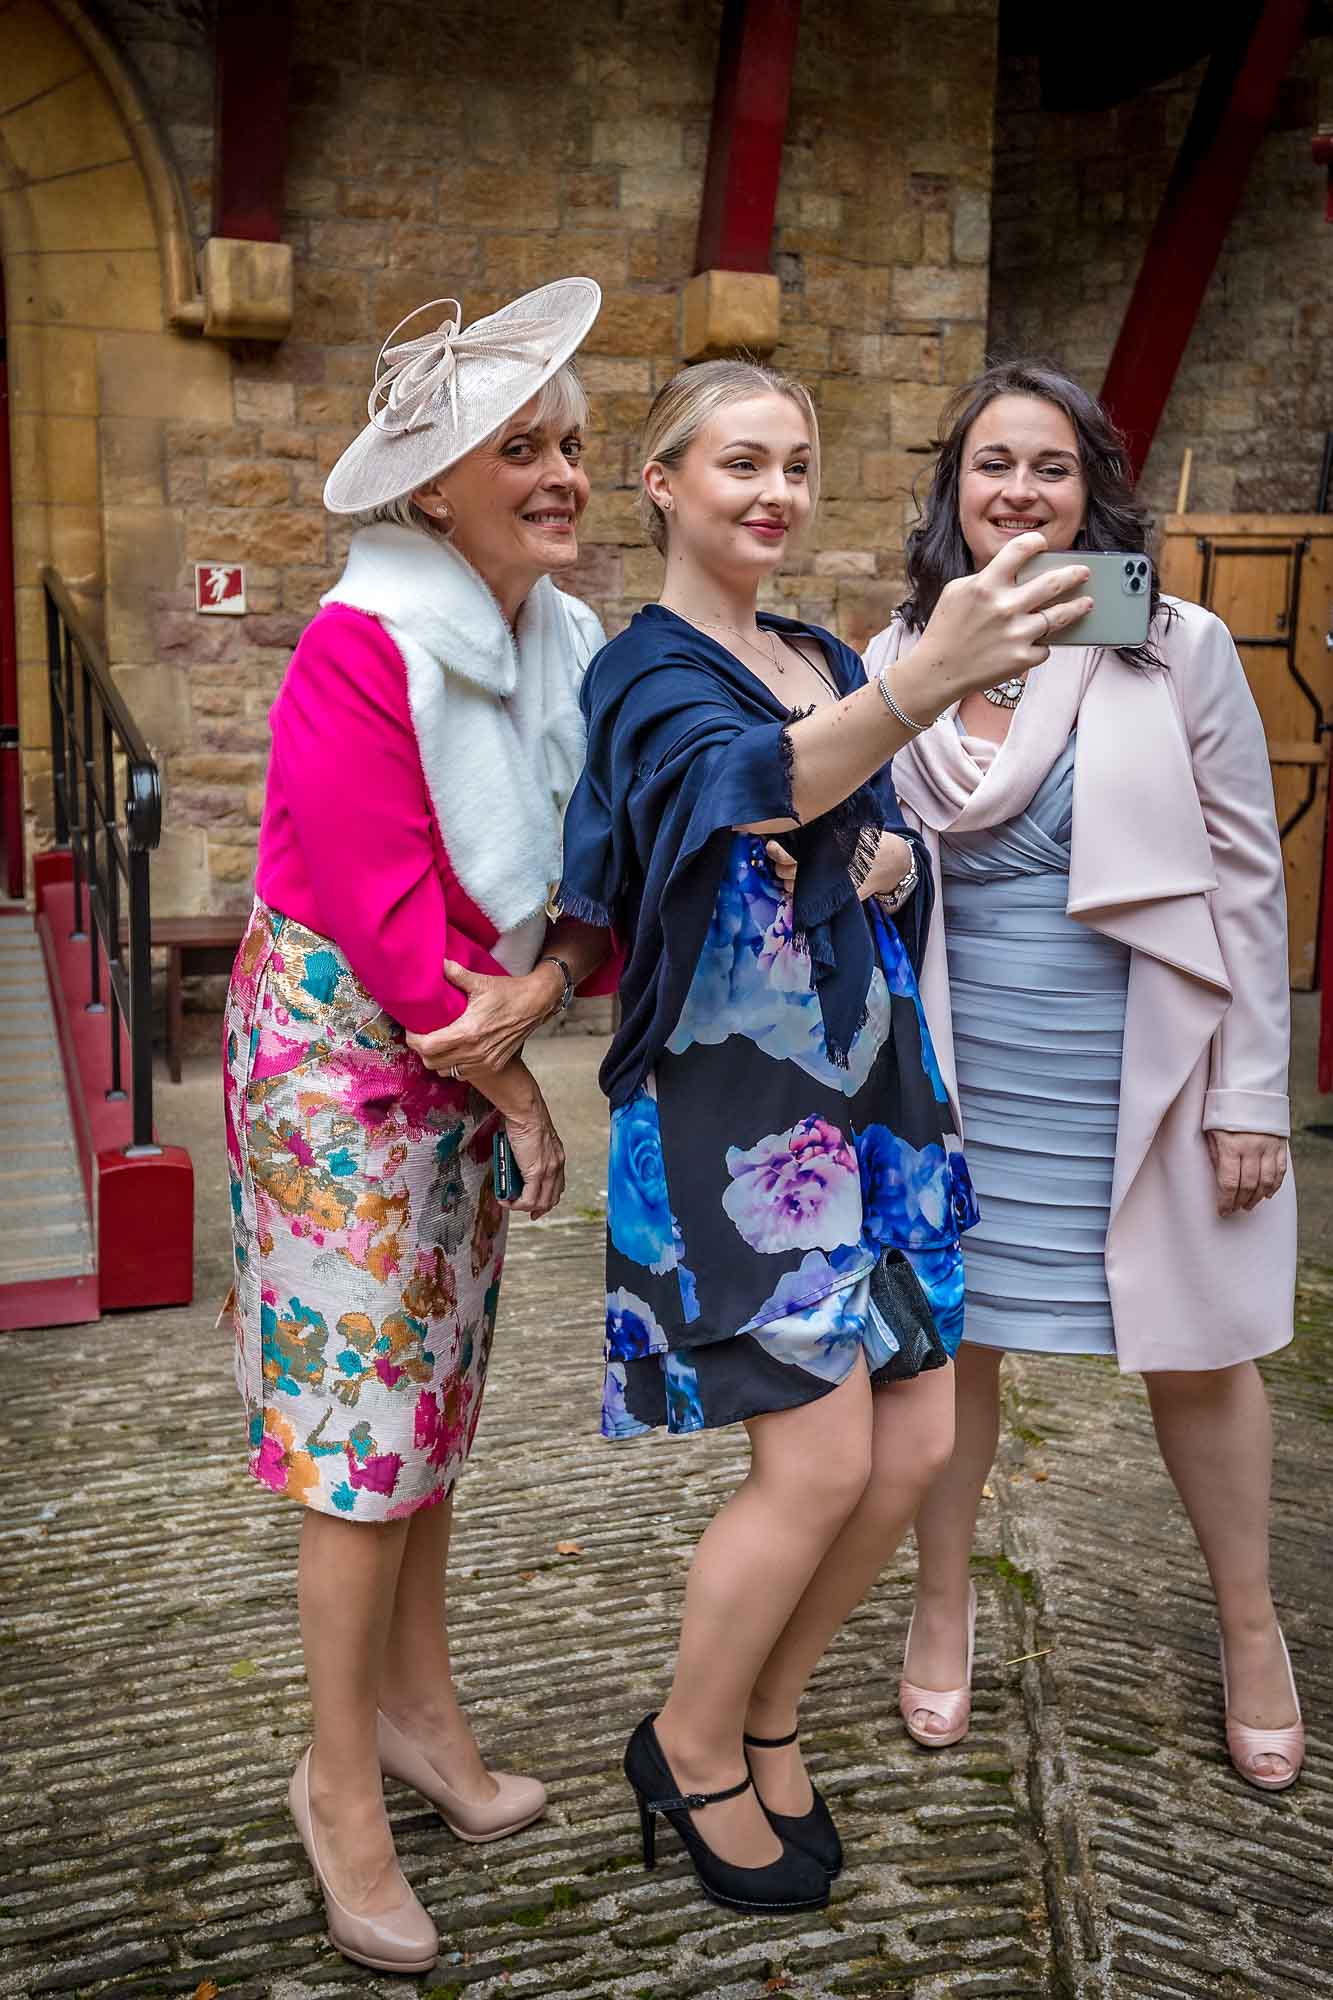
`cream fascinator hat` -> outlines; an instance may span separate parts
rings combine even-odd
[[[401,320],[382,346],[368,403],[369,423],[334,465],[324,488],[324,507],[336,514],[362,513],[407,496],[454,465],[520,410],[575,352],[593,324],[601,305],[601,287],[586,277],[570,277],[540,287],[463,329],[461,303],[453,299],[434,300]],[[403,326],[435,306],[453,309],[434,332],[394,343]]]

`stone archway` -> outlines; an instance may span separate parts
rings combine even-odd
[[[29,853],[48,838],[49,730],[39,568],[51,562],[88,608],[136,717],[156,749],[168,750],[190,733],[188,680],[181,669],[159,663],[151,608],[158,593],[176,590],[184,569],[179,527],[166,490],[164,426],[175,417],[216,423],[231,417],[231,367],[226,348],[191,335],[202,323],[184,192],[130,75],[103,36],[72,0],[12,0],[0,8],[0,244],[8,305],[20,727]],[[190,860],[167,846],[161,857],[164,887]]]

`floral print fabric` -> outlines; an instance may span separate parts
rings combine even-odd
[[[224,1035],[225,1107],[234,1241],[236,1372],[249,1426],[249,1470],[262,1485],[321,1511],[363,1521],[392,1520],[445,1497],[468,1455],[480,1410],[497,1303],[506,1221],[490,1180],[492,1109],[461,1085],[437,1079],[406,1046],[401,1027],[382,1012],[333,943],[257,902],[230,980]]]
[[[792,939],[791,911],[758,837],[737,834],[710,928],[677,1028],[648,1081],[611,1115],[608,1186],[608,1288],[603,1433],[622,1438],[663,1423],[674,1432],[696,1430],[808,1401],[843,1380],[863,1351],[873,1379],[896,1352],[896,1341],[870,1305],[869,1274],[885,1249],[907,1255],[930,1301],[941,1337],[952,1353],[962,1336],[961,1235],[978,1217],[911,968],[896,931],[873,904],[866,906],[877,955],[864,1020],[844,1069],[829,1060],[809,960]]]

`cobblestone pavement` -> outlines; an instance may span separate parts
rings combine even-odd
[[[741,1464],[732,1436],[607,1447],[597,1440],[599,1234],[595,1153],[581,1157],[568,1222],[515,1229],[481,1442],[461,1488],[454,1598],[459,1675],[482,1741],[495,1759],[551,1780],[549,1818],[496,1848],[462,1846],[401,1787],[388,1792],[403,1865],[445,1936],[437,1970],[418,1982],[360,1972],[332,1952],[283,1792],[308,1727],[291,1591],[297,1516],[245,1479],[225,1334],[211,1328],[224,1280],[220,1167],[206,1125],[190,1137],[201,1172],[200,1299],[193,1309],[111,1318],[92,1328],[0,1336],[5,1391],[0,1429],[0,1841],[0,1996],[222,1996],[235,2000],[416,1993],[434,2000],[581,1995],[617,2000],[935,1999],[939,1996],[1333,1996],[1330,1489],[1333,1472],[1333,1270],[1306,1268],[1300,1344],[1268,1370],[1280,1418],[1275,1565],[1311,1734],[1306,1779],[1292,1794],[1265,1797],[1242,1785],[1225,1762],[1212,1614],[1200,1563],[1154,1450],[1141,1389],[1100,1362],[1023,1363],[1011,1375],[1007,1432],[976,1560],[980,1610],[974,1729],[962,1747],[932,1756],[907,1741],[895,1712],[911,1562],[900,1558],[825,1661],[808,1704],[805,1740],[850,1852],[828,1913],[775,1922],[730,1916],[700,1900],[673,1836],[655,1875],[637,1865],[635,1816],[617,1765],[627,1730],[662,1693],[690,1546]],[[588,1106],[593,1049],[564,1051],[556,1089]],[[164,1127],[191,1100],[189,1087],[160,1106]],[[214,1119],[210,1082],[192,1100]]]

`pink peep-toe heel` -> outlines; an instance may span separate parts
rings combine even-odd
[[[1294,1724],[1278,1728],[1260,1728],[1241,1723],[1231,1715],[1225,1647],[1219,1636],[1219,1650],[1224,1697],[1226,1740],[1231,1762],[1240,1776],[1253,1786],[1270,1791],[1281,1791],[1290,1787],[1299,1777],[1305,1754],[1305,1734],[1294,1676],[1285,1639],[1279,1628],[1279,1637],[1287,1667],[1293,1702],[1297,1709],[1297,1720]],[[1287,1773],[1271,1774],[1254,1769],[1255,1761],[1265,1756],[1279,1757],[1288,1765]]]
[[[977,1601],[975,1586],[970,1584],[965,1686],[949,1690],[939,1690],[922,1687],[902,1677],[899,1690],[899,1709],[909,1734],[921,1746],[932,1749],[948,1747],[961,1741],[967,1734],[970,1726]],[[913,1714],[923,1710],[939,1717],[946,1725],[942,1731],[924,1731],[913,1722]],[[909,1650],[914,1612],[908,1628],[904,1658]]]

